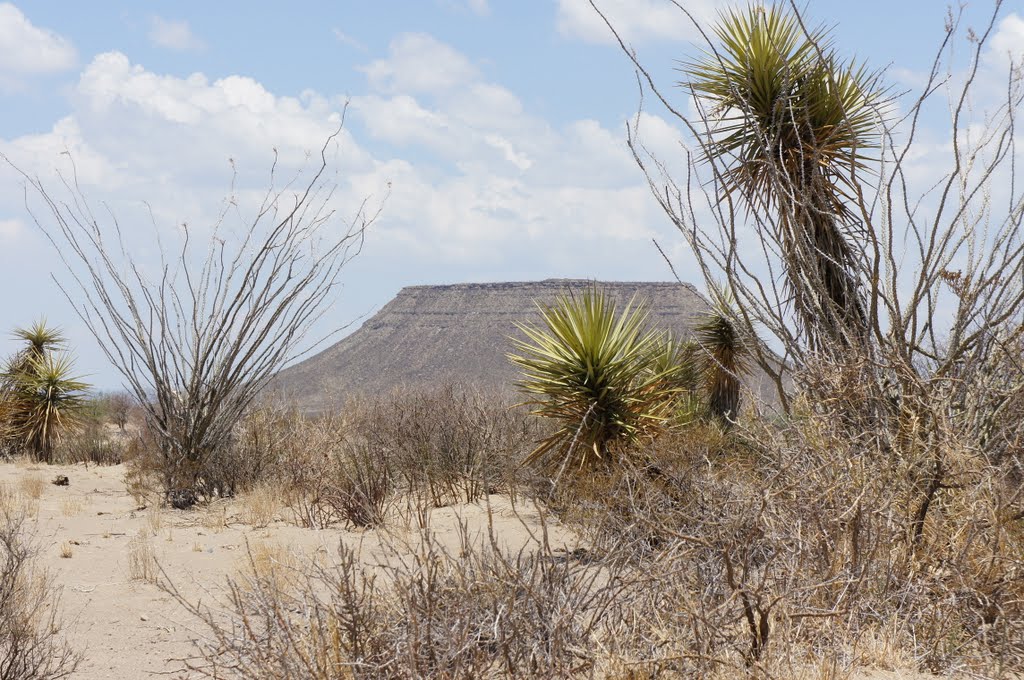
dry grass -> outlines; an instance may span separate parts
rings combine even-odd
[[[156,504],[147,508],[147,523],[152,534],[155,535],[161,531],[164,526],[164,510],[162,504]]]
[[[0,482],[0,517],[8,517],[20,514],[19,511],[23,511],[23,501],[20,493],[14,490],[8,483]]]
[[[15,680],[47,680],[67,677],[76,669],[81,657],[66,642],[62,633],[59,596],[47,572],[36,564],[36,551],[26,527],[29,500],[14,493],[5,485],[0,485],[0,678]]]
[[[239,501],[241,506],[240,513],[242,522],[257,528],[265,528],[275,520],[277,514],[281,508],[281,495],[279,486],[266,481],[258,484],[250,490],[241,495]]]
[[[70,559],[73,555],[73,549],[70,543],[66,541],[62,543],[59,554],[62,559]]]
[[[78,496],[70,496],[63,499],[61,504],[62,514],[66,517],[73,517],[82,513],[86,506],[86,503],[84,499]]]
[[[130,580],[157,583],[158,569],[155,552],[150,539],[150,534],[143,528],[130,541],[128,547],[128,575]]]
[[[216,501],[207,505],[201,513],[201,523],[204,528],[217,532],[221,531],[227,527],[229,523],[228,514],[228,506],[226,501]]]
[[[246,555],[239,559],[235,569],[243,579],[251,579],[264,585],[268,588],[282,592],[290,591],[304,577],[301,569],[302,563],[299,557],[287,547],[272,541],[260,541],[247,545]]]
[[[37,473],[30,473],[23,476],[19,481],[19,488],[26,497],[33,500],[39,500],[42,496],[46,486],[46,482],[43,476]]]

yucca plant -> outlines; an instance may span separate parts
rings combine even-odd
[[[662,333],[647,328],[648,306],[632,299],[619,315],[613,302],[601,291],[593,287],[580,293],[560,296],[552,306],[538,304],[542,319],[541,326],[516,324],[527,339],[512,339],[517,352],[508,356],[523,372],[523,379],[516,385],[534,397],[527,402],[535,414],[556,421],[556,432],[541,440],[525,462],[543,461],[556,463],[560,471],[569,468],[577,470],[603,464],[611,464],[626,451],[660,432],[673,408],[673,398],[680,389],[671,381],[678,369],[656,370],[659,350],[664,348]]]
[[[3,387],[2,399],[5,437],[16,449],[27,452],[42,462],[52,462],[53,445],[62,433],[77,426],[83,405],[87,384],[72,376],[73,364],[69,355],[57,351],[65,342],[60,330],[47,328],[44,320],[27,329],[16,329],[15,336],[25,341],[27,345],[10,359],[0,377]]]
[[[796,15],[781,7],[752,4],[745,9],[723,12],[715,29],[719,47],[681,68],[688,78],[681,84],[710,105],[714,122],[704,141],[705,160],[715,165],[725,194],[743,199],[749,209],[774,214],[794,312],[813,348],[836,353],[867,340],[867,307],[861,288],[856,220],[846,203],[860,191],[862,175],[870,160],[868,153],[878,147],[879,93],[865,67],[839,60],[824,28],[806,32]]]
[[[703,388],[703,362],[701,361],[699,345],[691,339],[685,340],[678,338],[669,331],[664,334],[662,345],[655,351],[649,373],[662,376],[667,384],[675,389],[673,413],[671,419],[674,424],[681,426],[691,423],[704,411]]]
[[[712,416],[728,428],[739,414],[741,388],[741,378],[749,373],[749,341],[741,335],[734,321],[734,301],[727,291],[717,295],[711,310],[701,318],[695,329],[697,340],[702,349],[701,362],[706,389],[708,410]]]
[[[5,375],[14,375],[31,371],[33,361],[43,358],[47,353],[60,350],[64,347],[66,341],[61,329],[48,327],[44,317],[27,328],[16,328],[13,333],[14,338],[24,341],[24,346],[9,360],[4,372]]]

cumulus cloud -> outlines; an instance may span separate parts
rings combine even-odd
[[[361,68],[366,74],[372,88],[383,93],[444,93],[473,79],[478,75],[478,70],[464,55],[429,35],[420,33],[407,33],[391,41],[388,58],[374,61]]]
[[[676,6],[666,0],[596,0],[597,7],[608,19],[623,39],[633,43],[651,40],[690,40],[699,36],[690,18]],[[558,30],[564,36],[600,44],[613,44],[615,39],[605,22],[592,6],[589,0],[558,0],[557,15]],[[717,9],[732,4],[722,0],[691,0],[684,5],[696,20],[706,20],[714,17]]]
[[[188,22],[183,20],[171,20],[156,16],[152,16],[150,22],[150,29],[148,35],[150,42],[155,46],[168,49],[182,51],[199,50],[204,48],[204,42],[194,35]]]
[[[1024,58],[1024,18],[1014,12],[1001,19],[996,32],[992,37],[987,56],[991,60],[998,64],[1021,63]]]
[[[75,66],[77,59],[76,50],[68,40],[53,32],[33,25],[17,6],[9,3],[0,3],[0,76],[15,78],[21,76],[65,71]]]
[[[672,234],[632,162],[619,125],[613,131],[594,119],[555,125],[530,111],[513,91],[486,79],[465,55],[427,35],[415,34],[396,37],[387,53],[366,67],[366,88],[351,98],[349,125],[341,131],[330,159],[338,188],[332,204],[345,219],[365,196],[379,197],[393,186],[381,219],[368,236],[367,247],[345,275],[350,290],[359,291],[334,319],[348,320],[387,299],[400,285],[459,280],[491,280],[551,277],[658,278],[663,266],[649,239]],[[304,92],[299,98],[277,95],[255,79],[239,75],[213,79],[199,73],[181,77],[148,70],[118,51],[97,55],[82,72],[70,96],[71,111],[45,132],[0,141],[0,152],[56,190],[55,167],[68,174],[72,158],[82,187],[95,204],[106,203],[126,228],[126,238],[138,257],[155,256],[154,228],[170,236],[183,221],[197,230],[216,221],[227,191],[233,191],[232,217],[240,229],[264,196],[275,156],[279,186],[299,172],[338,128],[343,98],[330,93]],[[47,252],[34,230],[23,231],[16,221],[24,216],[20,191],[0,192],[0,243],[17,234],[20,252]],[[643,122],[659,145],[673,143],[670,125],[655,115]],[[17,178],[0,166],[0,186],[17,186]]]

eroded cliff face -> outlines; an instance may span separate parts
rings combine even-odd
[[[555,279],[536,282],[489,283],[407,287],[355,332],[318,354],[281,372],[274,386],[296,400],[301,410],[314,411],[337,405],[348,396],[381,394],[400,386],[435,385],[444,381],[453,381],[494,390],[511,389],[518,373],[505,357],[512,347],[508,337],[519,334],[514,322],[537,322],[539,318],[535,302],[550,303],[561,293],[581,290],[595,283],[584,280]],[[676,283],[596,282],[621,307],[635,295],[649,301],[652,323],[688,338],[697,317],[708,309],[707,301],[690,285]]]

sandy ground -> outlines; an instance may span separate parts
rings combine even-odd
[[[217,607],[223,599],[226,579],[248,569],[250,554],[271,555],[294,562],[336,554],[340,541],[357,550],[363,563],[378,564],[395,553],[381,549],[382,543],[415,542],[419,532],[400,518],[390,523],[387,532],[303,529],[281,519],[288,511],[279,509],[265,527],[252,526],[254,504],[245,498],[219,503],[200,510],[178,511],[166,508],[141,508],[126,491],[123,467],[47,466],[0,462],[0,482],[25,497],[35,522],[30,524],[42,566],[49,571],[60,591],[66,631],[73,646],[85,655],[72,680],[167,678],[189,678],[182,661],[195,653],[194,641],[207,632],[173,597],[155,583],[138,578],[140,545],[149,546],[163,573],[187,600]],[[506,496],[491,496],[482,504],[454,506],[433,510],[428,520],[431,532],[456,555],[460,545],[460,523],[482,541],[490,525],[501,542],[513,550],[532,545],[531,533],[539,536],[541,524],[537,510],[526,501],[515,507]],[[547,522],[548,539],[554,549],[572,550],[579,545],[573,534],[552,520]],[[914,680],[932,677],[914,673],[863,670],[852,675],[858,680]],[[57,487],[50,482],[59,475],[67,475],[70,485]]]
[[[138,535],[142,534],[163,571],[183,596],[193,602],[213,603],[223,596],[225,579],[247,568],[250,550],[310,559],[318,552],[336,554],[339,540],[359,550],[366,560],[378,555],[382,537],[373,531],[316,530],[299,528],[278,518],[262,529],[242,522],[249,515],[244,500],[216,504],[210,509],[188,511],[154,508],[140,509],[124,487],[124,467],[46,466],[0,463],[0,480],[27,497],[39,490],[39,498],[31,502],[37,520],[33,528],[41,562],[62,590],[62,605],[70,642],[85,655],[73,680],[124,679],[155,677],[185,678],[182,661],[194,651],[193,641],[205,632],[180,604],[154,583],[134,578],[133,557],[140,554]],[[519,507],[514,513],[508,498],[493,495],[488,499],[495,533],[514,550],[530,542],[530,532],[540,525],[537,513],[532,507]],[[444,543],[457,551],[459,521],[473,530],[485,531],[489,521],[485,505],[462,505],[434,510],[429,521],[432,532]],[[551,545],[572,547],[572,536],[556,526],[548,526]],[[50,484],[57,475],[66,475],[71,483],[67,487]],[[390,530],[391,540],[404,529]]]

